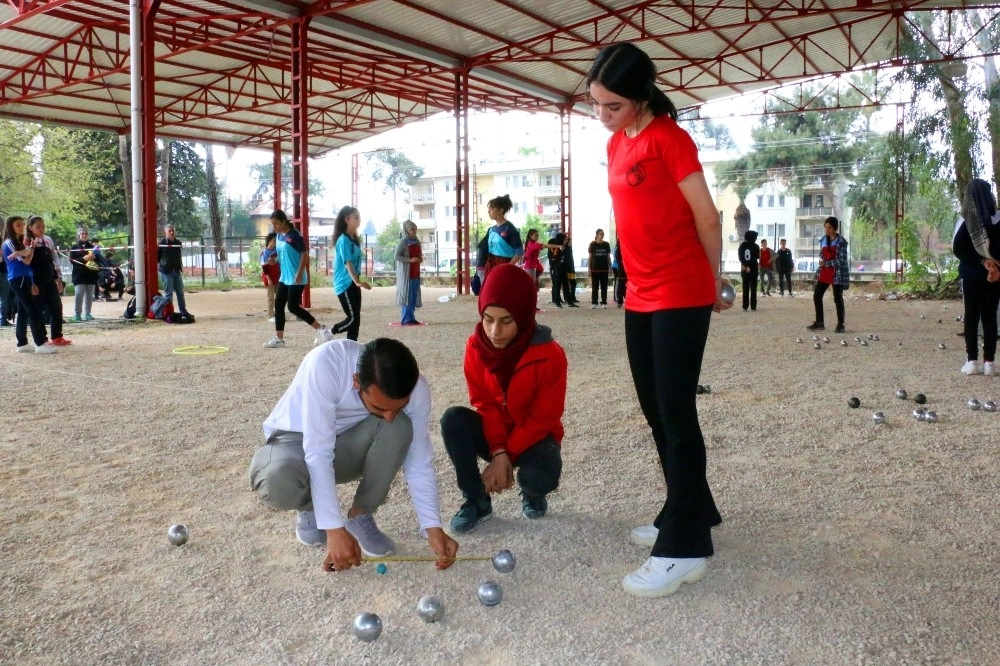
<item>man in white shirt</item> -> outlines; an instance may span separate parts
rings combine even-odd
[[[363,345],[351,340],[333,340],[314,349],[305,356],[289,387],[262,426],[266,444],[255,453],[250,468],[250,485],[260,498],[275,509],[297,511],[296,536],[302,544],[327,548],[323,570],[340,571],[361,564],[362,556],[385,557],[395,552],[393,541],[376,527],[373,515],[386,498],[393,480],[401,468],[421,527],[438,559],[436,568],[445,569],[453,563],[459,545],[442,530],[429,427],[431,401],[429,389],[410,350],[398,340],[380,338]],[[345,521],[337,497],[337,483],[361,481]]]

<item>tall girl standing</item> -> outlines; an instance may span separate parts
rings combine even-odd
[[[8,282],[12,293],[17,302],[17,312],[15,324],[16,351],[23,353],[53,353],[58,350],[48,342],[46,330],[42,318],[41,310],[35,297],[38,293],[38,289],[34,284],[32,271],[30,266],[34,253],[33,243],[29,244],[25,238],[26,225],[23,217],[13,216],[6,219],[1,250],[6,266]],[[30,324],[34,347],[28,344],[27,329]]]
[[[596,116],[613,133],[607,144],[609,186],[624,262],[628,267],[625,331],[627,353],[640,406],[653,434],[668,494],[652,524],[633,529],[631,536],[634,542],[653,547],[645,563],[622,580],[625,591],[638,596],[663,596],[675,592],[681,584],[699,581],[707,572],[707,558],[714,553],[710,529],[721,521],[706,476],[706,452],[697,412],[695,397],[712,312],[730,307],[720,296],[721,226],[691,137],[676,124],[677,109],[656,84],[656,67],[646,53],[630,43],[616,43],[601,50],[586,79]]]
[[[63,312],[61,295],[62,283],[61,269],[56,260],[56,251],[54,241],[45,234],[46,226],[43,218],[36,215],[28,218],[26,238],[31,239],[34,250],[31,265],[34,283],[38,291],[36,298],[40,311],[48,310],[50,321],[51,344],[58,346],[70,345],[71,341],[63,336]]]
[[[335,247],[333,289],[347,317],[332,328],[334,334],[346,332],[347,339],[357,341],[360,329],[361,289],[371,290],[371,285],[361,280],[360,269],[363,255],[358,234],[361,222],[359,210],[350,206],[345,206],[339,212],[335,221],[334,234]]]
[[[274,313],[275,336],[263,345],[266,348],[285,348],[284,337],[285,313],[286,304],[289,312],[312,327],[316,332],[313,345],[318,345],[333,338],[329,330],[318,323],[308,310],[301,306],[302,293],[309,282],[308,262],[309,258],[304,239],[287,217],[283,210],[275,210],[271,216],[270,221],[276,233],[276,249],[279,260],[280,275],[275,297]]]

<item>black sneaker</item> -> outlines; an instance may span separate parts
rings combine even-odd
[[[522,492],[522,511],[524,516],[530,519],[537,519],[543,517],[547,511],[547,500],[545,496],[535,497],[531,497]]]
[[[452,533],[464,534],[473,531],[479,523],[489,520],[492,516],[492,504],[490,499],[482,500],[468,499],[461,507],[452,519],[450,525]]]
[[[835,329],[835,333],[845,333],[846,331],[844,324],[843,325],[842,323],[837,325]]]
[[[814,331],[820,331],[825,329],[824,324],[819,322],[815,322],[805,328],[809,330]]]

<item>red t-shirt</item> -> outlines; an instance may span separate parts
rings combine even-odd
[[[770,270],[773,268],[772,264],[773,254],[770,248],[761,248],[759,257],[760,267],[763,270]]]
[[[639,312],[710,305],[716,300],[716,281],[704,249],[697,235],[693,211],[677,185],[691,173],[702,172],[695,144],[687,132],[668,116],[658,116],[634,138],[627,137],[623,131],[613,134],[608,143],[609,185],[623,260],[628,269],[626,309]]]

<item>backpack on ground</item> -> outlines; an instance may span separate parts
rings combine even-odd
[[[160,294],[156,294],[153,298],[148,314],[148,318],[167,320],[174,312],[173,306],[171,300]]]
[[[126,305],[123,317],[126,319],[134,319],[136,316],[136,308],[137,310],[136,298],[137,297],[133,296]]]

